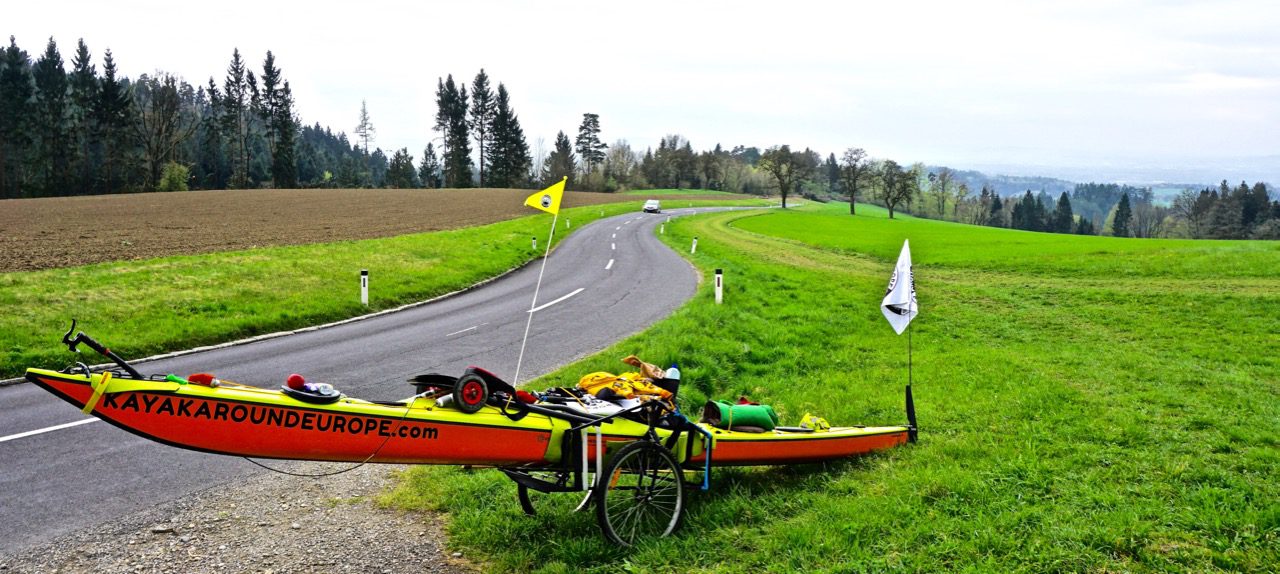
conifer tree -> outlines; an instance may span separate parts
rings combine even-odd
[[[69,144],[73,151],[70,171],[72,179],[71,189],[66,192],[77,194],[88,193],[92,186],[96,166],[93,159],[93,151],[95,146],[93,112],[97,98],[98,82],[96,67],[92,63],[90,53],[84,41],[80,38],[72,64],[73,68],[69,78],[70,91]]]
[[[518,187],[527,180],[531,162],[529,147],[517,116],[510,106],[509,95],[504,85],[499,83],[495,103],[493,130],[493,150],[491,154],[491,172],[489,180],[491,187]]]
[[[289,82],[286,80],[276,98],[271,119],[272,131],[276,134],[275,149],[272,158],[272,178],[277,188],[294,188],[298,186],[298,171],[296,153],[297,123],[292,110],[293,98]]]
[[[417,187],[416,174],[413,164],[413,157],[408,154],[407,148],[402,148],[394,152],[386,176],[386,183],[387,187],[404,189]]]
[[[233,57],[228,68],[223,90],[224,96],[222,107],[223,130],[231,150],[232,186],[238,188],[248,188],[250,108],[256,89],[256,80],[252,72],[247,70],[237,48],[233,52]]]
[[[493,92],[490,87],[488,76],[482,68],[473,81],[471,94],[470,117],[468,125],[472,138],[476,141],[479,158],[478,167],[479,187],[485,187],[486,181],[486,168],[491,161],[488,155],[490,145],[494,138],[495,104]]]
[[[35,151],[35,176],[43,195],[57,195],[66,187],[70,153],[68,147],[67,106],[68,83],[63,61],[54,39],[50,37],[45,51],[32,67],[35,86],[35,110],[32,118],[37,136],[37,145]]]
[[[14,198],[23,196],[23,169],[26,165],[30,139],[28,125],[30,119],[29,102],[33,91],[29,57],[26,52],[17,47],[15,37],[11,35],[10,44],[3,52],[3,56],[0,60],[0,198]]]
[[[1112,227],[1113,235],[1117,237],[1128,237],[1130,234],[1129,228],[1132,218],[1132,213],[1128,193],[1124,193],[1116,209]]]
[[[369,143],[375,139],[376,130],[371,121],[367,108],[367,101],[362,99],[362,103],[358,125],[354,128],[354,133],[359,139],[362,145],[365,154],[369,154]]]
[[[423,186],[430,189],[435,189],[441,187],[441,181],[440,164],[434,150],[433,144],[428,143],[424,151],[423,158],[418,173],[419,179]]]
[[[115,77],[117,69],[111,51],[107,48],[104,55],[103,72],[97,106],[96,122],[99,128],[99,136],[102,143],[104,172],[103,184],[106,192],[112,192],[119,189],[119,178],[128,171],[126,131],[131,121],[131,104],[129,95],[123,82]]]
[[[445,187],[454,188],[471,187],[471,171],[470,148],[467,123],[468,99],[465,85],[460,86],[456,85],[450,73],[445,81],[438,82],[437,103],[436,130],[442,132],[444,140],[442,159],[443,183]]]
[[[567,186],[572,186],[575,180],[575,172],[576,158],[569,140],[562,130],[557,135],[552,152],[547,157],[542,175],[542,184],[549,185],[568,177]]]
[[[1066,192],[1062,192],[1053,215],[1053,220],[1052,231],[1059,233],[1072,233],[1074,223],[1072,209],[1070,201]]]
[[[605,159],[605,151],[608,146],[601,141],[599,136],[600,132],[599,115],[592,113],[584,113],[582,122],[575,143],[576,149],[583,164],[585,173],[589,174],[593,172],[596,166],[600,165]]]

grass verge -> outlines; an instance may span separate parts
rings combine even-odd
[[[849,218],[846,205],[828,205],[801,211],[721,214],[673,221],[663,239],[682,251],[693,235],[701,238],[694,262],[703,272],[725,268],[725,305],[714,305],[709,284],[678,313],[637,336],[534,382],[535,387],[572,384],[584,372],[621,369],[618,358],[633,352],[653,362],[680,361],[685,380],[681,403],[692,413],[705,398],[746,396],[776,405],[786,424],[811,411],[838,423],[901,423],[906,341],[894,335],[877,308],[903,237],[911,238],[922,313],[914,325],[916,395],[923,435],[919,445],[843,462],[795,467],[718,470],[710,493],[695,495],[680,534],[623,552],[602,540],[591,513],[573,513],[574,496],[544,496],[536,518],[521,515],[513,486],[496,472],[427,467],[412,469],[385,502],[403,507],[446,510],[452,544],[486,560],[493,571],[580,572],[859,572],[904,571],[1053,572],[1268,572],[1280,561],[1280,389],[1276,319],[1280,314],[1280,278],[1273,263],[1278,246],[1251,242],[1170,242],[1028,234],[905,218],[890,221],[870,206]]]
[[[379,239],[269,248],[0,274],[0,379],[19,375],[29,366],[60,367],[71,359],[59,338],[74,316],[83,328],[128,359],[329,322],[426,299],[461,289],[526,263],[544,251],[531,249],[530,236],[545,241],[550,219],[545,215],[535,215],[478,227]],[[575,228],[601,217],[639,210],[639,201],[565,209],[561,220],[572,218]],[[359,270],[370,271],[370,299],[368,308],[359,303]],[[557,243],[566,236],[562,229],[554,236]]]

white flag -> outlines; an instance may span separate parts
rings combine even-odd
[[[882,312],[897,334],[901,334],[918,313],[918,307],[915,290],[910,252],[908,242],[904,239],[904,244],[881,305]]]

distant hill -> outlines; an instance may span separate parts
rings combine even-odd
[[[1021,195],[1028,190],[1038,193],[1042,190],[1055,198],[1063,192],[1071,193],[1075,186],[1075,182],[1050,177],[1030,176],[991,175],[975,170],[965,170],[950,168],[954,174],[956,182],[966,184],[972,193],[978,193],[985,184],[1003,197]],[[926,166],[927,171],[934,172],[938,171],[943,166]]]

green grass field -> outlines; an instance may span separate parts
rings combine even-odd
[[[328,322],[421,300],[458,290],[516,267],[543,253],[551,217],[535,215],[480,227],[372,240],[257,249],[38,271],[0,274],[0,363],[0,379],[18,376],[28,367],[60,368],[73,359],[59,339],[74,317],[86,331],[128,359]],[[567,235],[563,221],[571,218],[576,228],[600,217],[639,210],[641,201],[566,209],[555,237],[557,242]],[[370,306],[362,307],[359,301],[359,270],[370,270]],[[540,250],[531,249],[532,236],[538,237]]]
[[[733,196],[738,195],[728,192],[711,190],[691,189],[646,189],[644,190],[631,190],[622,193],[625,195],[648,196],[656,197],[660,199],[664,196],[678,195],[679,196],[696,195],[700,196],[705,195],[720,195]]]
[[[708,277],[713,268],[725,268],[726,304],[715,306],[708,281],[688,306],[641,334],[532,383],[535,388],[572,384],[585,372],[623,369],[617,359],[633,352],[652,362],[679,361],[684,373],[683,408],[694,415],[707,397],[734,399],[741,394],[776,406],[787,424],[812,411],[838,424],[901,424],[907,339],[895,335],[877,309],[903,238],[911,238],[921,313],[914,324],[914,377],[922,440],[916,445],[845,462],[795,467],[717,470],[710,493],[695,494],[680,533],[627,551],[612,547],[598,534],[592,513],[572,514],[576,496],[542,496],[537,518],[521,515],[512,484],[492,470],[413,468],[386,502],[403,507],[447,510],[451,544],[496,571],[592,572],[1275,572],[1280,560],[1280,305],[1280,243],[1143,240],[1035,234],[906,218],[887,220],[883,211],[864,205],[850,218],[847,204],[809,205],[803,210],[721,214],[674,220],[662,238],[683,253],[693,235],[700,244],[693,262]]]

